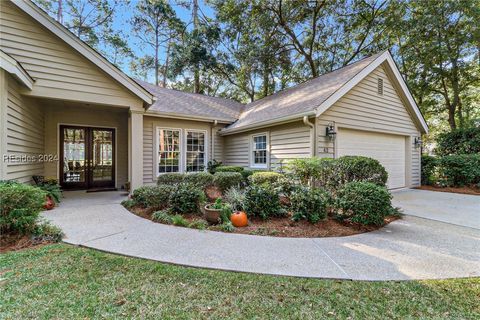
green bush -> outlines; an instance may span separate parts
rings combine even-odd
[[[160,175],[159,175],[157,179],[157,184],[161,185],[166,184],[171,184],[169,185],[176,184],[183,182],[185,174],[181,173],[165,173]]]
[[[307,220],[312,223],[316,223],[321,220],[325,219],[327,215],[327,207],[329,196],[324,190],[317,188],[306,187],[302,187],[295,190],[290,197],[291,207],[293,214],[292,218],[295,222],[303,219]]]
[[[472,128],[460,129],[456,129],[450,132],[446,133],[440,134],[437,139],[437,146],[435,150],[435,153],[440,156],[454,155],[465,154],[480,154],[480,127],[474,127]]]
[[[258,184],[256,185],[265,184],[273,184],[279,181],[283,176],[282,174],[276,172],[268,171],[266,172],[254,172],[248,179],[251,184]]]
[[[237,166],[218,166],[216,169],[216,173],[221,172],[236,172],[241,173],[244,169],[243,167]]]
[[[438,168],[440,183],[449,186],[461,186],[473,184],[478,184],[480,181],[480,154],[466,154],[462,155],[452,155],[439,158],[438,163]]]
[[[172,224],[178,226],[187,227],[189,226],[189,222],[182,216],[178,214],[174,215],[173,215],[171,220]]]
[[[64,234],[61,229],[47,222],[43,222],[36,225],[32,233],[33,238],[34,242],[59,242],[63,239],[64,235]]]
[[[152,214],[152,220],[166,224],[171,224],[172,222],[172,216],[169,209],[165,209],[163,210],[157,211]]]
[[[333,188],[338,188],[350,182],[370,182],[380,186],[385,186],[388,178],[388,174],[384,167],[380,164],[378,160],[367,157],[359,156],[344,156],[335,160],[332,175],[329,179],[326,184],[333,183]]]
[[[245,194],[245,190],[241,189],[237,187],[233,187],[228,189],[227,189],[225,193],[223,198],[226,203],[230,204],[233,210],[237,211],[244,210]]]
[[[204,230],[208,227],[208,223],[204,220],[194,220],[188,224],[188,227],[191,228],[195,229]]]
[[[258,170],[254,170],[244,169],[244,170],[240,172],[242,174],[243,178],[245,181],[246,182],[248,182],[248,178],[256,172],[260,172]]]
[[[369,182],[351,182],[344,185],[337,194],[335,205],[335,209],[337,214],[337,218],[341,220],[349,220],[352,222],[367,225],[373,224],[376,225],[383,225],[385,217],[393,212],[394,210],[391,204],[391,196],[386,188]]]
[[[302,184],[306,185],[313,182],[323,181],[331,176],[330,172],[333,164],[333,159],[325,158],[312,157],[310,158],[303,158],[290,160],[287,164],[286,168],[289,173],[294,177],[292,178],[299,180]]]
[[[36,186],[46,192],[46,195],[50,197],[54,200],[55,203],[59,203],[62,196],[62,191],[60,186],[56,183],[47,182],[43,182]]]
[[[142,206],[148,208],[163,208],[168,207],[169,197],[175,187],[171,185],[159,185],[155,186],[143,186],[138,188],[133,191],[132,195],[132,199],[134,203]]]
[[[240,185],[243,181],[243,178],[241,174],[237,172],[218,172],[214,174],[214,179],[213,181],[215,186],[217,186],[220,190],[224,191],[232,187],[236,187]]]
[[[434,157],[426,155],[422,155],[421,160],[421,184],[424,185],[431,185],[435,183],[435,179],[434,175],[436,168],[438,164],[438,159]]]
[[[218,161],[215,159],[208,161],[207,166],[207,171],[212,174],[214,174],[215,173],[217,168],[222,165],[222,162]]]
[[[126,199],[121,202],[121,205],[125,207],[127,209],[129,209],[133,207],[138,204],[132,199]]]
[[[168,202],[170,206],[172,211],[176,213],[197,213],[200,205],[206,201],[206,197],[203,190],[197,186],[191,184],[185,183],[175,185],[170,194]]]
[[[263,219],[267,219],[274,216],[280,216],[285,213],[281,209],[279,196],[278,192],[271,187],[262,185],[252,185],[246,188],[245,196],[245,200],[244,207],[247,215],[252,216],[257,216]]]
[[[24,234],[33,232],[34,231],[39,214],[43,207],[46,197],[46,192],[36,187],[24,184],[13,182],[2,182],[0,185],[0,233],[5,232],[12,232]]]
[[[227,222],[223,222],[223,223],[219,225],[220,230],[224,232],[232,232],[236,229],[230,221]]]
[[[213,176],[211,173],[205,172],[197,172],[195,173],[189,173],[184,176],[184,182],[192,184],[202,188],[205,188],[213,184]]]

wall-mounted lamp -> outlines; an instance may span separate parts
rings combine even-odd
[[[422,146],[422,141],[420,137],[415,137],[414,141],[414,145],[417,149],[418,148]]]
[[[329,123],[326,128],[326,136],[332,140],[334,139],[337,133],[335,130],[334,124],[333,123]]]

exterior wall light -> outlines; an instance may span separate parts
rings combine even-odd
[[[335,130],[334,124],[333,123],[329,123],[326,128],[326,135],[329,139],[333,140],[335,137],[337,133]]]
[[[414,145],[417,149],[418,148],[422,146],[422,141],[420,137],[415,137],[414,141]]]

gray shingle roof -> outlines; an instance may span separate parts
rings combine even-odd
[[[381,52],[364,59],[282,91],[245,105],[232,100],[185,92],[159,87],[140,80],[135,80],[158,99],[153,104],[148,110],[152,112],[203,117],[234,122],[223,130],[237,129],[255,124],[313,111],[351,79],[383,53]]]
[[[253,102],[246,105],[237,121],[228,127],[227,130],[236,128],[235,129],[278,118],[283,118],[292,115],[306,113],[313,110],[326,100],[346,83],[383,53],[381,52],[336,70],[274,94]]]
[[[148,111],[158,113],[182,115],[189,117],[202,117],[233,122],[238,118],[244,105],[233,100],[208,96],[200,94],[189,93],[161,87],[136,79],[137,82],[156,97],[156,101],[149,107]]]

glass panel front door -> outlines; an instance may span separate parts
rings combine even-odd
[[[61,126],[60,130],[62,162],[60,168],[61,183],[64,188],[69,189],[111,188],[115,186],[115,131],[112,129],[65,126]]]

